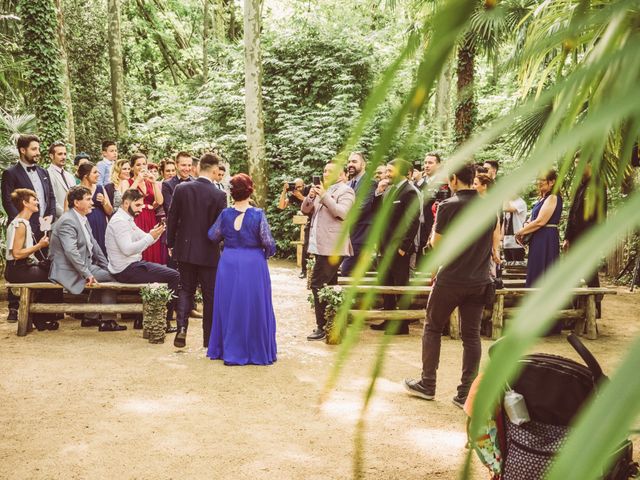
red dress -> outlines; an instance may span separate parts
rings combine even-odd
[[[153,205],[155,200],[153,185],[150,181],[144,180],[146,191],[144,198],[144,207],[140,214],[135,217],[134,221],[137,226],[145,232],[148,233],[157,223],[155,210]],[[163,257],[162,246],[160,242],[156,242],[142,252],[142,259],[149,262],[162,263]],[[133,179],[129,179],[129,185],[133,185]],[[137,188],[143,193],[140,187]]]

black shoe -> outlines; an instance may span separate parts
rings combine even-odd
[[[14,323],[18,321],[18,310],[16,309],[10,308],[8,314],[6,321],[10,323]]]
[[[466,397],[461,397],[458,395],[457,395],[452,399],[452,403],[459,408],[462,409],[464,408],[464,405],[466,401]]]
[[[42,320],[33,321],[33,323],[34,325],[38,331],[45,331],[47,328],[46,322]]]
[[[81,327],[93,327],[98,326],[101,324],[100,320],[96,319],[83,318],[81,321]]]
[[[408,335],[409,333],[409,326],[408,322],[404,321],[402,321],[401,325],[392,333],[390,329],[385,330],[384,334],[387,335]]]
[[[116,321],[112,320],[108,320],[110,321],[102,321],[98,327],[98,331],[102,332],[106,332],[123,331],[127,329],[127,327],[123,325],[119,325]]]
[[[379,331],[383,331],[387,329],[388,321],[387,322],[386,320],[379,324],[371,324],[370,327],[373,330]]]
[[[52,321],[50,322],[46,322],[46,329],[52,331],[58,330],[59,328],[59,322],[57,321]]]
[[[308,337],[307,335],[307,340],[311,341],[320,340],[324,339],[326,337],[326,333],[324,329],[319,327],[318,326]]]
[[[143,328],[143,322],[142,318],[135,318],[134,320],[133,329],[139,330]]]
[[[405,379],[403,383],[405,388],[411,395],[427,400],[433,400],[435,397],[435,389],[431,389],[424,387],[420,380],[412,379]]]
[[[303,279],[307,277],[307,273],[305,272],[301,272],[298,276],[298,278]]]
[[[184,348],[186,344],[186,335],[187,331],[186,327],[179,327],[176,335],[174,339],[174,347],[180,348]]]

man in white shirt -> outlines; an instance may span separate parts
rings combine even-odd
[[[48,152],[51,164],[48,169],[49,175],[53,188],[55,199],[55,219],[59,219],[65,210],[65,199],[70,188],[76,185],[74,176],[65,169],[67,157],[67,150],[66,145],[62,142],[54,142],[49,147]]]
[[[147,233],[143,231],[135,224],[134,219],[142,210],[144,206],[143,194],[138,189],[129,189],[123,194],[121,206],[112,217],[107,227],[105,237],[105,245],[109,259],[108,270],[120,283],[143,283],[156,282],[168,284],[168,288],[174,292],[174,299],[168,305],[166,323],[167,321],[167,333],[173,333],[177,331],[176,327],[171,327],[170,321],[173,315],[180,281],[180,275],[177,271],[166,266],[142,260],[142,252],[158,240],[165,230],[165,223],[160,223]],[[142,326],[139,318],[134,324],[134,328]]]
[[[112,168],[118,157],[118,152],[116,142],[108,140],[102,142],[102,153],[103,159],[97,163],[98,173],[99,173],[98,184],[103,186],[110,182]]]

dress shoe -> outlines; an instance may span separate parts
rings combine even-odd
[[[192,318],[203,318],[203,314],[195,309],[194,309],[190,312],[189,316]]]
[[[405,388],[411,395],[427,400],[433,400],[435,397],[435,388],[427,388],[422,384],[421,380],[409,379],[405,379],[403,383]]]
[[[187,331],[186,327],[179,327],[175,337],[174,340],[174,347],[179,348],[184,348],[186,344],[186,337]]]
[[[95,319],[83,318],[81,321],[81,327],[92,327],[99,326],[101,322],[99,321],[101,320]]]
[[[47,328],[46,322],[42,320],[34,320],[33,323],[37,330],[40,331],[45,331]]]
[[[324,329],[319,327],[318,326],[308,337],[307,335],[307,340],[312,341],[321,340],[325,338],[326,337],[326,333]]]
[[[57,321],[52,321],[50,322],[46,322],[46,329],[52,331],[58,330],[59,328],[59,322]]]
[[[103,332],[122,331],[127,329],[127,327],[123,325],[119,325],[116,321],[112,320],[108,321],[105,321],[101,322],[99,326],[98,331]]]
[[[408,335],[409,333],[409,326],[408,322],[404,321],[403,320],[396,330],[392,333],[391,328],[389,325],[389,329],[385,330],[384,334],[387,335]]]
[[[133,328],[139,330],[143,328],[143,319],[138,317],[137,317],[134,319]]]
[[[386,320],[379,324],[371,324],[370,327],[373,330],[379,331],[383,331],[387,329],[388,322]]]
[[[18,321],[18,310],[16,309],[10,308],[8,314],[7,319],[6,319],[8,323],[14,323]]]
[[[307,277],[307,273],[305,272],[301,272],[298,277],[298,278],[303,279]]]

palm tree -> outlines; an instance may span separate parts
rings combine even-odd
[[[4,170],[13,162],[17,159],[16,142],[18,135],[30,133],[36,129],[36,120],[34,115],[30,114],[12,115],[0,108],[0,169]]]

